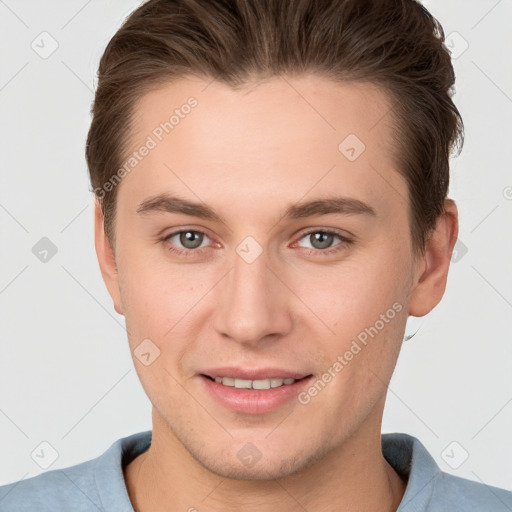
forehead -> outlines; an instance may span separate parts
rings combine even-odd
[[[172,126],[172,138],[179,138],[181,133],[184,137],[191,132],[213,136],[220,132],[230,136],[230,141],[243,140],[249,136],[259,136],[258,141],[271,136],[275,143],[288,141],[292,136],[299,140],[325,139],[326,143],[335,142],[349,130],[367,143],[390,143],[386,138],[391,119],[390,98],[382,89],[373,84],[357,82],[334,82],[315,75],[306,75],[294,78],[282,76],[251,82],[236,89],[214,80],[206,81],[190,77],[182,78],[152,90],[141,97],[135,106],[133,140],[140,139],[158,129],[159,125],[169,121]],[[200,141],[205,150],[213,138]],[[197,105],[192,108],[187,107],[193,100]],[[218,147],[220,140],[214,140],[214,146]],[[249,151],[251,147],[245,147],[243,151]],[[186,123],[181,121],[190,118]]]
[[[389,98],[385,92],[372,84],[360,83],[337,83],[312,75],[300,77],[275,77],[248,85],[236,90],[220,82],[186,78],[169,83],[147,93],[136,103],[128,152],[136,151],[145,144],[153,146],[123,179],[121,189],[126,188],[132,202],[148,195],[179,189],[184,196],[206,198],[214,191],[235,194],[249,207],[248,201],[260,207],[259,198],[266,197],[265,205],[270,206],[276,201],[296,201],[310,192],[327,193],[334,187],[386,207],[385,197],[400,194],[405,198],[405,184],[397,172],[393,158],[392,123]]]

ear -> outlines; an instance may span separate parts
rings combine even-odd
[[[117,313],[123,314],[121,297],[118,278],[117,266],[113,249],[105,233],[104,226],[104,219],[99,202],[96,199],[94,209],[95,235],[95,247],[102,276],[114,304],[114,308]]]
[[[435,229],[426,241],[425,254],[417,260],[414,283],[409,304],[409,315],[421,317],[429,313],[440,301],[444,293],[453,250],[458,236],[458,211],[455,202],[449,198],[444,202],[445,211],[438,219]]]

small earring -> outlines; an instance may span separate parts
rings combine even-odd
[[[410,341],[408,340],[412,339],[426,322],[426,315],[423,317],[417,317],[409,316],[407,320],[406,329],[410,332],[415,331],[411,334],[406,334],[404,337],[403,342]],[[407,327],[412,327],[408,330]]]

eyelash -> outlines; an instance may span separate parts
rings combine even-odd
[[[307,256],[329,255],[337,252],[344,247],[351,245],[353,241],[335,231],[327,229],[314,229],[301,234],[299,240],[314,233],[320,233],[334,236],[339,238],[341,242],[333,247],[322,250],[323,249],[313,249],[305,248]],[[166,245],[166,249],[172,253],[187,257],[191,257],[202,254],[207,247],[205,247],[198,249],[178,249],[170,245]],[[167,242],[173,237],[182,233],[189,232],[200,234],[208,236],[205,232],[199,230],[187,229],[183,229],[174,232],[168,235],[161,240],[163,242]]]

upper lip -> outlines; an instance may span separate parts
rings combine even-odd
[[[294,371],[278,368],[264,368],[252,369],[236,367],[224,367],[218,368],[207,369],[199,373],[213,378],[218,377],[228,377],[238,379],[250,380],[281,379],[291,378],[298,380],[311,375],[307,373]]]

